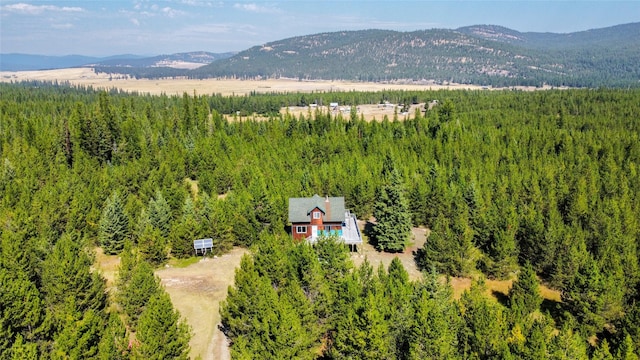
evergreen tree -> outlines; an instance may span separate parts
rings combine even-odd
[[[99,321],[91,318],[84,319],[83,314],[89,310],[93,311],[93,317],[103,320],[105,316],[104,311],[107,304],[107,297],[105,280],[96,272],[91,271],[92,260],[86,252],[79,247],[77,234],[64,234],[58,241],[43,263],[42,276],[42,291],[45,297],[46,308],[51,319],[55,319],[54,326],[61,328],[67,327],[66,320],[71,319],[88,322],[86,330],[91,330],[92,323]]]
[[[123,248],[125,239],[129,237],[129,224],[119,192],[116,191],[108,198],[104,205],[102,215],[100,219],[98,237],[100,244],[106,254],[118,254]]]
[[[22,352],[23,350],[12,349],[11,342],[20,342],[21,346],[27,346],[28,344],[22,343],[23,340],[32,341],[37,333],[37,329],[41,322],[43,317],[40,295],[40,293],[33,283],[27,279],[25,275],[18,272],[11,273],[5,269],[0,268],[0,358],[8,357],[7,351],[11,351],[15,354],[18,351]]]
[[[154,198],[149,201],[147,213],[151,225],[159,230],[162,237],[166,239],[169,236],[171,220],[171,209],[160,190],[156,190]]]
[[[626,334],[622,343],[619,347],[617,352],[616,357],[621,360],[638,360],[639,358],[638,354],[635,347],[633,340],[629,334]]]
[[[409,212],[408,204],[405,198],[403,186],[401,182],[400,176],[394,167],[390,172],[387,184],[381,188],[374,210],[374,217],[377,219],[373,229],[373,236],[377,249],[383,251],[398,252],[403,251],[410,239],[411,231],[411,216]]]
[[[18,335],[10,349],[9,353],[4,353],[0,352],[3,359],[20,360],[35,360],[39,359],[37,345],[36,343],[25,342],[22,336]]]
[[[602,340],[602,341],[594,352],[591,359],[594,360],[614,360],[614,358],[610,351],[608,341],[606,339]]]
[[[513,312],[517,313],[519,317],[527,315],[539,309],[542,302],[542,298],[540,293],[538,280],[532,266],[528,262],[521,270],[517,280],[513,282],[513,284],[509,292],[509,301],[510,307]]]
[[[422,249],[419,250],[417,256],[418,265],[423,269],[427,269],[434,267],[436,271],[445,274],[455,276],[464,276],[470,274],[475,267],[475,260],[477,251],[474,247],[471,240],[471,230],[463,223],[458,224],[461,229],[456,230],[451,228],[450,220],[441,213],[436,219],[429,235]]]
[[[179,313],[174,309],[168,294],[162,290],[156,292],[150,299],[144,310],[141,314],[137,326],[136,337],[140,344],[134,351],[134,358],[145,359],[188,359],[190,334],[190,330],[188,326],[180,317]]]
[[[550,349],[550,354],[549,358],[555,360],[573,360],[586,359],[588,358],[587,349],[588,344],[585,339],[580,336],[573,328],[572,321],[567,321],[563,326],[559,333],[552,340],[549,347]]]
[[[458,333],[461,322],[458,310],[453,300],[452,290],[449,284],[442,285],[433,267],[431,272],[425,274],[423,280],[417,284],[411,302],[414,312],[414,319],[410,331],[410,346],[407,356],[411,359],[456,359],[458,354]]]
[[[101,360],[123,360],[128,358],[128,341],[129,335],[127,332],[125,327],[117,313],[111,313],[108,323],[98,346],[98,354],[97,358]]]
[[[481,359],[502,358],[510,356],[510,354],[506,340],[506,320],[502,311],[499,305],[494,303],[483,294],[487,290],[483,278],[472,283],[471,289],[463,294],[460,302],[463,324],[460,331],[461,347],[463,350],[463,357],[477,358]]]
[[[127,322],[130,327],[135,330],[137,325],[138,319],[146,307],[151,297],[161,290],[159,282],[148,263],[140,260],[131,272],[130,280],[119,287],[117,297],[118,301],[127,317]]]
[[[162,236],[161,230],[151,225],[147,225],[138,240],[139,244],[139,250],[141,255],[144,260],[155,266],[162,264],[167,260],[168,253],[167,252],[167,239]]]

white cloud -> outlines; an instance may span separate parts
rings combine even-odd
[[[35,5],[24,3],[17,3],[15,4],[5,5],[1,7],[2,11],[31,15],[38,15],[46,11],[65,12],[82,12],[85,10],[80,7],[62,7],[51,5]]]
[[[177,2],[184,5],[193,6],[204,6],[209,7],[213,6],[212,2],[208,1],[196,0],[180,0]]]
[[[139,20],[135,18],[131,18],[130,20],[132,24],[134,24],[136,26],[140,26],[140,24]]]
[[[235,5],[234,3],[234,8],[245,11],[249,12],[262,13],[279,13],[280,11],[276,8],[264,6],[259,5],[255,3],[245,3],[247,4],[236,3]]]
[[[70,29],[74,27],[74,25],[70,23],[66,23],[62,24],[51,24],[52,28],[57,29],[63,30],[66,29]]]
[[[185,12],[178,10],[168,7],[165,7],[161,9],[161,11],[162,13],[171,18],[173,18],[179,15],[185,14],[183,13]]]

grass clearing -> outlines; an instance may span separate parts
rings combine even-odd
[[[179,259],[173,258],[169,260],[168,265],[171,267],[180,268],[184,268],[194,264],[200,261],[201,261],[202,257],[194,257],[196,256],[184,259]]]
[[[172,259],[169,264],[155,272],[160,279],[163,286],[170,296],[174,306],[192,329],[191,350],[191,358],[212,359],[231,359],[226,338],[218,328],[220,322],[219,305],[226,297],[228,287],[234,283],[235,270],[239,265],[243,255],[250,251],[243,248],[234,248],[229,253],[211,258],[193,257],[182,260]],[[382,253],[377,251],[369,244],[364,244],[355,252],[351,254],[351,259],[356,267],[361,265],[366,258],[375,270],[381,263],[386,269],[394,258],[398,257],[407,271],[411,280],[415,281],[420,279],[422,274],[417,267],[414,258],[415,252],[424,245],[430,230],[423,228],[414,228],[412,242],[403,253]],[[113,287],[120,260],[118,256],[104,254],[100,248],[95,248],[97,267],[106,280],[109,288]],[[504,301],[514,280],[486,280],[487,295],[499,301]],[[471,278],[450,277],[454,298],[459,299],[463,293],[471,287]],[[541,285],[541,294],[549,306],[553,306],[561,301],[560,292]],[[364,223],[360,222],[362,228]]]

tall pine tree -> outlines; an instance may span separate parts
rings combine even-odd
[[[377,201],[374,208],[374,216],[377,221],[373,229],[373,236],[378,250],[393,252],[402,252],[409,241],[411,233],[411,217],[407,200],[405,199],[404,188],[400,176],[396,169],[392,166],[388,177],[387,182],[380,190]]]
[[[106,200],[100,220],[98,237],[101,245],[106,254],[117,254],[123,249],[125,240],[129,237],[129,222],[119,193],[115,192]]]
[[[180,319],[179,313],[174,309],[168,294],[161,290],[150,298],[148,304],[140,316],[137,329],[136,336],[140,344],[138,348],[135,349],[134,358],[147,359],[188,359],[189,348],[190,332],[188,325]]]

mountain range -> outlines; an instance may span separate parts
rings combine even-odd
[[[640,22],[607,28],[565,34],[545,33],[524,33],[493,25],[476,25],[453,30],[437,29],[409,32],[371,30],[325,33],[291,38],[253,47],[225,60],[218,61],[190,72],[192,77],[283,77],[305,79],[344,79],[364,81],[433,80],[440,82],[502,86],[523,85],[539,86],[543,85],[593,87],[598,86],[640,86]]]
[[[422,82],[476,84],[489,86],[542,85],[584,87],[612,86],[617,87],[640,87],[640,22],[565,34],[552,33],[522,32],[495,25],[477,25],[453,29],[435,29],[406,32],[379,30],[342,31],[294,37],[259,45],[234,54],[187,53],[180,60],[164,57],[125,59],[106,59],[90,62],[99,72],[126,73],[136,77],[152,78],[178,76],[194,78],[296,78],[302,80],[324,79],[387,82]],[[174,66],[181,61],[208,65],[202,66]],[[207,54],[212,57],[200,56],[194,54]]]
[[[79,55],[59,56],[51,56],[37,55],[13,53],[0,55],[0,70],[5,71],[17,71],[40,70],[90,66],[105,67],[147,68],[162,67],[166,68],[189,69],[193,69],[208,64],[217,60],[223,59],[233,56],[235,52],[219,53],[214,53],[202,51],[196,52],[178,53],[169,55],[147,56],[133,55],[129,54],[104,57],[92,57]]]

